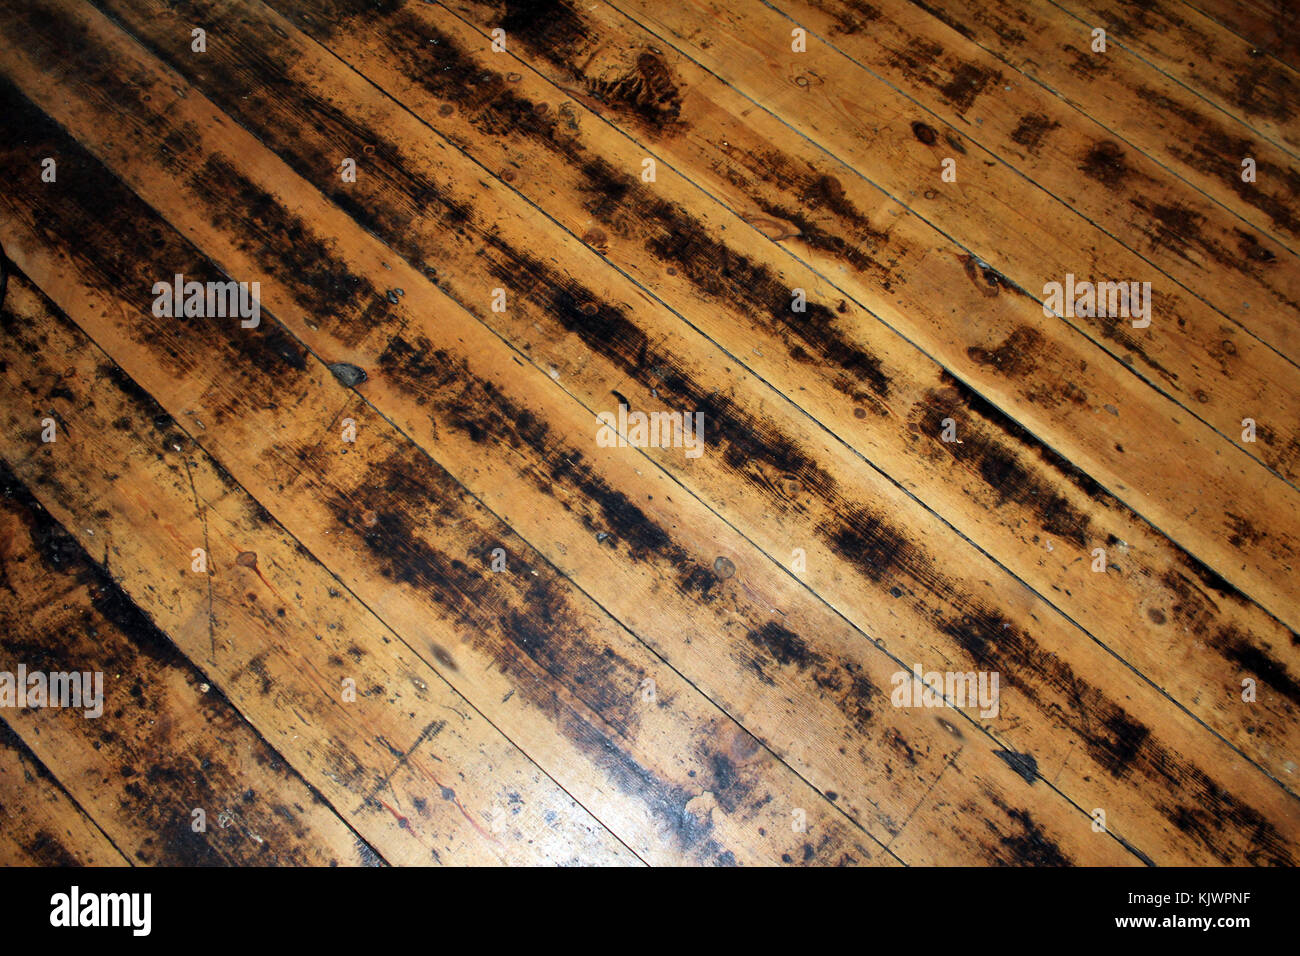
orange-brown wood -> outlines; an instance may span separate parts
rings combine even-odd
[[[1300,534],[1296,388],[1286,312],[1233,313],[1237,295],[1288,295],[1287,188],[1253,203],[1132,119],[1136,90],[1166,90],[1188,134],[1216,110],[1125,47],[1109,113],[1091,85],[1058,98],[1008,36],[1012,10],[986,11],[975,30],[945,5],[689,4],[304,0],[40,0],[0,14],[0,107],[24,133],[0,152],[21,174],[0,198],[0,239],[13,264],[0,320],[6,565],[20,601],[0,612],[18,656],[128,660],[118,683],[139,689],[109,747],[94,746],[95,722],[55,711],[17,710],[8,764],[42,769],[16,806],[47,838],[0,843],[16,862],[105,856],[104,844],[140,862],[737,864],[1291,864],[1300,850],[1295,774],[1300,663],[1293,573]],[[1121,322],[1044,315],[1035,283],[1087,247],[1091,263],[1152,264],[1170,321],[1130,333]],[[1140,201],[1195,210],[1221,247],[1239,223],[1275,256],[1263,272],[1143,246]],[[154,284],[175,276],[259,282],[260,323],[158,314]],[[700,457],[675,447],[608,447],[597,414],[702,411]],[[901,55],[924,42],[1010,82],[964,101]],[[1150,187],[1103,190],[1072,159],[1088,141],[1114,133]],[[942,710],[898,699],[914,665],[950,681]],[[212,804],[229,827],[169,843],[189,804]],[[147,763],[177,770],[157,794],[137,793],[125,768]],[[1012,113],[1048,117],[1039,150],[1020,149]],[[960,145],[964,173],[936,189],[928,160]],[[1003,690],[993,710],[952,688],[993,674]],[[208,755],[212,778],[189,778],[181,738]],[[1035,4],[1024,16],[1068,33],[1068,16]],[[794,22],[811,27],[807,53],[786,52]],[[1067,225],[1049,238],[1034,221],[1051,211]],[[1237,440],[1242,417],[1259,418],[1258,441]],[[1287,160],[1263,135],[1269,176]]]

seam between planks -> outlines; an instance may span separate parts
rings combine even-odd
[[[1211,13],[1192,3],[1187,0],[1182,0],[1182,5],[1214,23],[1224,30],[1232,34],[1251,46],[1253,50],[1258,50],[1288,69],[1297,72],[1297,65],[1289,62],[1265,47],[1257,45],[1255,41],[1245,36],[1239,32],[1235,25],[1226,22],[1218,15]],[[1272,11],[1253,3],[1249,5],[1263,17],[1274,16],[1282,11]],[[1291,11],[1295,15],[1293,7]]]
[[[749,370],[756,380],[760,382],[776,396],[788,403],[802,415],[817,424],[818,427],[825,431],[851,451],[856,457],[863,461],[923,507],[928,512],[939,520],[943,525],[957,534],[960,538],[987,558],[997,567],[1034,594],[1049,608],[1057,613],[1065,621],[1076,628],[1109,654],[1176,707],[1211,734],[1216,739],[1226,744],[1236,753],[1244,759],[1251,765],[1263,772],[1265,776],[1276,784],[1285,792],[1294,798],[1298,798],[1296,792],[1289,788],[1277,777],[1265,769],[1224,738],[1221,734],[1209,727],[1206,722],[1191,711],[1183,704],[1158,685],[1105,643],[1097,638],[1089,631],[1055,605],[1050,599],[1031,587],[1018,576],[1007,568],[991,554],[972,541],[967,536],[957,529],[949,522],[918,498],[889,475],[867,459],[837,436],[824,425],[801,408],[783,393],[776,389],[759,375]],[[794,580],[820,603],[830,610],[879,648],[898,664],[902,665],[901,661],[891,653],[885,650],[875,639],[871,637],[859,626],[848,620],[829,600],[818,593],[809,585],[796,577],[778,561],[757,544],[745,533],[720,514],[695,492],[683,485],[677,477],[668,471],[647,455],[643,449],[637,449],[638,453],[651,467],[678,485],[685,493],[691,495],[698,503],[712,514],[721,522],[753,547],[756,553],[760,554],[782,570],[784,574]],[[395,103],[403,110],[411,115],[426,128],[442,139],[448,146],[464,155],[472,162],[490,175],[494,174],[471,156],[465,153],[463,149],[454,143],[449,142],[435,129],[367,76],[349,65],[336,54],[307,34],[302,34],[305,41],[324,50],[341,63],[345,69],[361,77],[369,84],[390,100]],[[461,302],[453,292],[439,287],[439,291],[449,299],[457,304],[468,314],[473,316],[475,321],[499,340],[514,354],[521,358],[540,371],[545,371],[530,355],[517,349],[504,335],[488,325]],[[564,574],[547,559],[547,563],[565,578],[577,590],[599,607],[606,614],[615,621],[653,654],[658,657],[658,653],[645,641],[605,607],[568,575]],[[437,464],[437,459],[417,441],[392,422],[381,410],[374,406],[370,399],[358,392],[357,394],[395,429],[395,431],[426,455],[430,460]],[[162,67],[170,72],[171,68],[157,56],[150,45],[138,37],[130,30],[124,27],[113,18],[109,17],[117,26],[150,56],[159,62]],[[261,138],[253,131],[248,129],[238,118],[234,117],[216,105],[212,104],[213,109],[246,131],[273,155],[279,156],[278,152],[265,144]],[[691,681],[665,661],[663,662],[676,672],[679,677],[695,689],[716,708],[738,724],[741,723],[730,715],[727,710],[702,691]],[[322,201],[338,208],[334,200],[320,192],[314,183],[299,176],[299,180],[320,197]],[[525,196],[518,196],[525,203],[538,211],[559,228],[567,233],[567,229],[554,220],[551,216]],[[585,404],[561,383],[560,387],[565,393],[570,398],[580,407],[594,416],[594,411]],[[1168,535],[1134,509],[1130,508],[1131,512],[1167,539],[1173,541]],[[703,336],[706,340],[712,343],[722,354],[726,355],[748,369],[742,362],[707,336]],[[393,252],[400,259],[407,261],[405,256],[395,249],[380,236],[373,237],[386,248]],[[498,514],[480,500],[477,495],[467,489],[464,490],[499,520],[504,521]],[[669,306],[665,305],[663,307],[694,329],[692,324]],[[801,779],[804,779],[800,773],[783,760],[780,761]],[[1005,747],[1005,744],[997,740],[990,732],[986,732],[992,741],[1000,747]],[[646,288],[632,279],[635,284],[653,297],[653,291]],[[711,195],[687,176],[685,178],[707,195]],[[544,553],[530,542],[528,542],[535,552],[545,558]],[[1251,598],[1252,603],[1271,616],[1276,617],[1264,608]],[[625,275],[622,270],[602,258],[604,263]],[[276,320],[292,337],[292,332]],[[511,189],[512,194],[519,195],[515,190]],[[601,121],[609,125],[608,121],[601,118]],[[763,744],[770,750],[769,744]],[[925,355],[924,350],[917,349]],[[516,534],[520,534],[518,530],[514,529]],[[854,820],[855,825],[862,826]],[[524,62],[515,57],[518,62]],[[527,541],[521,534],[521,539]],[[464,19],[457,15],[457,19]],[[295,341],[299,341],[294,335]],[[628,136],[625,132],[623,135]]]
[[[417,447],[419,447],[418,444]],[[291,332],[290,334],[292,334]]]
[[[1143,156],[1212,203],[1238,219],[1242,223],[1266,236],[1294,255],[1300,255],[1300,243],[1294,246],[1289,239],[1281,238],[1271,226],[1266,228],[1252,222],[1231,206],[1218,199],[1174,169],[1158,156],[1136,145],[1096,117],[1080,103],[1076,103],[1043,80],[1015,65],[1005,56],[978,39],[967,37],[954,30],[959,36],[1002,64],[1025,80],[1043,89],[1067,108],[1076,112],[1110,134],[1112,138],[1127,145],[1136,153]],[[949,24],[926,8],[918,7],[921,12],[945,29],[953,30]],[[762,1],[777,10],[768,0]],[[1118,47],[1126,53],[1131,53],[1126,48]],[[824,42],[831,43],[814,32]]]
[[[79,539],[69,531],[66,525],[46,506],[38,492],[41,486],[18,474],[13,467],[13,460],[5,456],[0,456],[0,461],[6,466],[28,496],[44,510],[48,518],[76,543],[84,561],[111,581],[131,603],[132,608],[153,626],[177,651],[183,660],[207,683],[220,689],[221,685],[204,670],[198,661],[185,652],[153,619],[148,613],[112,574],[110,566],[106,560],[102,563],[92,556]],[[312,782],[302,775],[296,768],[244,713],[232,699],[222,691],[225,702],[247,730],[304,785],[309,794],[329,810],[360,844],[386,865],[391,865],[387,859],[371,845],[325,797]],[[97,350],[126,377],[130,378],[99,346],[91,337],[62,312],[67,321],[81,331]],[[123,638],[134,647],[137,643],[124,633]],[[44,291],[28,278],[30,283],[44,295]],[[17,730],[10,726],[15,734],[21,736]],[[178,425],[178,430],[184,431],[183,427]],[[87,818],[95,819],[86,812]],[[205,456],[212,457],[204,450]]]
[[[275,517],[275,513],[268,508],[242,484],[216,456],[204,446],[202,442],[184,425],[180,419],[173,416],[177,430],[183,432],[198,449],[211,461],[221,466],[227,473],[231,481],[249,500],[257,502],[271,517],[276,527],[284,536],[286,542],[292,542],[304,552],[316,565],[322,569],[369,614],[395,636],[420,659],[430,666],[438,676],[470,710],[477,714],[499,734],[502,739],[506,740],[563,793],[604,829],[608,832],[615,841],[622,845],[637,859],[644,864],[644,859],[627,845],[595,814],[565,788],[552,778],[548,771],[543,767],[520,746],[500,729],[491,719],[481,711],[447,680],[444,675],[424,658],[423,654],[410,645],[400,633],[394,629],[340,578],[335,571],[322,561]],[[226,696],[231,706],[239,715],[241,720],[256,733],[266,746],[300,777],[313,794],[318,797],[335,812],[349,829],[355,834],[355,829],[332,803],[308,780],[294,767],[293,763],[286,758],[268,741],[257,727],[239,709],[228,695]],[[135,382],[117,363],[111,354],[107,352],[95,337],[51,300],[50,304],[74,326],[93,346],[101,355],[127,378]],[[292,334],[294,333],[267,311],[263,310],[263,316],[268,317],[324,366],[325,362]],[[220,683],[210,678],[193,658],[181,649],[181,654],[214,686],[221,687]],[[153,623],[153,618],[143,611],[132,596],[132,603]],[[373,851],[373,847],[357,833],[357,838]],[[376,856],[383,860],[383,856],[376,851]],[[87,555],[91,563],[99,564]],[[33,282],[33,287],[41,288]],[[109,573],[107,568],[104,568],[105,574]],[[129,598],[130,594],[123,589]],[[32,497],[37,497],[34,492]]]
[[[1240,321],[1206,299],[1197,291],[1150,260],[1139,250],[1110,231],[1107,227],[1092,219],[1090,215],[1066,201],[979,140],[968,130],[955,126],[953,122],[916,99],[906,90],[896,85],[810,27],[805,27],[793,16],[766,0],[758,1],[790,22],[803,28],[850,63],[884,83],[942,124],[967,140],[1014,174],[1081,218],[1101,234],[1107,237],[1149,266],[1159,275],[1201,302],[1211,310],[1231,322],[1252,338],[1300,370],[1300,362],[1288,355],[1244,325]],[[1107,128],[1073,105],[1066,103],[1066,108],[1073,110],[1103,129]],[[1246,223],[1251,229],[1264,233],[1259,228],[1250,223]],[[1133,147],[1136,152],[1151,159],[1144,151]],[[619,13],[628,14],[619,7]],[[679,52],[683,52],[679,47],[673,46]],[[737,93],[742,92],[732,86]]]
[[[1158,73],[1187,90],[1192,94],[1244,126],[1261,139],[1270,143],[1295,159],[1300,159],[1300,150],[1285,145],[1274,138],[1263,133],[1248,122],[1245,118],[1236,116],[1200,90],[1163,69],[1136,50],[1124,45],[1113,33],[1107,31],[1107,43],[1114,43]],[[1046,1],[1086,26],[1094,26],[1084,16],[1062,5],[1054,0]],[[1296,73],[1295,69],[1266,51],[1261,51],[1276,61],[1289,72]],[[1213,22],[1217,22],[1197,10],[1197,13]]]
[[[29,760],[43,771],[68,801],[73,806],[95,827],[128,867],[138,867],[138,863],[122,850],[107,832],[103,828],[95,817],[91,815],[67,789],[54,773],[31,749],[27,742],[9,720],[0,715],[0,720],[19,747],[18,751],[20,758]]]
[[[839,156],[792,125],[779,115],[774,113],[757,100],[743,91],[733,86],[689,54],[662,37],[633,16],[616,7],[618,13],[635,23],[648,33],[668,45],[693,64],[733,90],[737,94],[761,109],[816,149],[824,154],[912,214],[958,248],[963,249],[981,262],[987,261],[982,257],[976,255],[975,250],[957,240],[941,227],[913,209],[904,202],[895,198],[886,190]],[[1190,408],[1168,393],[1134,366],[1122,361],[1103,345],[1094,339],[1083,329],[1063,317],[1055,315],[1063,324],[1097,347],[1105,356],[1136,377],[1189,416],[1204,425],[1230,445],[1269,473],[1295,490],[1300,491],[1300,484],[1291,481],[1227,436],[1211,423],[1200,417]],[[812,266],[804,263],[811,270],[844,295],[850,295],[832,280]],[[1008,280],[1008,284],[1042,306],[1041,299]],[[874,316],[874,312],[865,306],[857,299],[853,298],[854,302]],[[666,163],[687,181],[694,183],[692,179]],[[906,341],[915,346],[904,334],[897,333]],[[1008,417],[1018,421],[1015,417],[998,408]],[[791,255],[803,262],[797,254],[786,250]],[[1272,351],[1276,351],[1273,347],[1261,342]],[[1254,335],[1243,329],[1254,340]],[[1294,364],[1290,359],[1286,359],[1289,363]],[[770,241],[769,237],[763,236]]]

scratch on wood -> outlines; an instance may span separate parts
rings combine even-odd
[[[937,776],[921,799],[908,814],[899,828],[891,837],[889,843],[884,846],[887,851],[892,844],[906,828],[911,819],[929,797],[930,794],[937,785],[948,768],[962,751],[963,747],[959,747],[950,756]]]
[[[207,583],[208,611],[208,626],[210,641],[210,660],[215,664],[215,623],[211,577],[212,569],[206,566],[206,562],[211,559],[211,551],[209,545],[208,523],[206,517],[206,509],[196,492],[190,461],[186,457],[184,461],[189,482],[203,530],[205,563],[205,568],[204,572]]]

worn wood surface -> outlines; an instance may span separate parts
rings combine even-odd
[[[104,571],[6,469],[0,519],[4,526],[6,582],[17,598],[0,612],[5,656],[46,672],[101,671],[107,684],[100,715],[87,719],[84,710],[16,710],[10,727],[104,829],[114,846],[137,862],[152,864],[338,865],[359,863],[373,852],[293,773],[206,679],[147,619]]]
[[[1278,59],[1193,7],[1175,0],[1153,0],[1139,4],[1118,0],[1068,0],[1060,5],[1091,24],[1106,26],[1120,43],[1134,50],[1155,68],[1183,83],[1221,110],[1238,117],[1294,154],[1300,156],[1300,118],[1295,111],[1300,82],[1296,67]]]
[[[124,866],[128,861],[14,733],[6,724],[0,726],[0,822],[0,858],[8,865],[35,866]]]
[[[97,722],[55,711],[16,715],[0,793],[31,777],[15,813],[43,821],[45,844],[0,839],[11,863],[121,854],[135,862],[875,864],[1293,864],[1300,850],[1297,788],[1300,516],[1294,162],[1280,117],[1228,111],[1123,44],[1096,77],[1046,62],[1072,29],[1060,6],[975,10],[961,0],[928,3],[610,4],[272,0],[36,0],[0,13],[0,109],[18,133],[0,145],[5,168],[27,169],[0,199],[0,239],[13,265],[3,312],[5,501],[8,657],[77,653],[130,662],[142,698]],[[151,288],[173,276],[261,282],[261,326],[153,315]],[[1091,276],[1153,281],[1152,327],[1113,318],[1044,316],[1044,281]],[[620,408],[704,412],[704,450],[601,447],[595,415]],[[967,700],[938,711],[891,702],[894,675],[912,669],[999,674],[998,714]],[[206,801],[229,825],[205,837],[169,829]],[[1260,192],[1232,184],[1241,141],[1259,152]],[[1154,127],[1134,110],[1157,93],[1174,105]],[[1123,140],[1120,156],[1086,161],[1109,137]],[[101,644],[58,642],[92,623]],[[938,161],[956,154],[958,181],[940,182]],[[1242,441],[1242,417],[1259,419],[1259,442]],[[102,590],[135,616],[104,615]],[[790,50],[792,27],[808,29],[807,52]],[[194,547],[210,556],[206,574],[188,570]]]
[[[1253,48],[1272,55],[1293,69],[1300,67],[1300,21],[1294,16],[1294,8],[1288,0],[1197,0],[1189,5],[1204,13],[1221,26],[1248,41]]]
[[[173,419],[20,277],[14,278],[5,308],[15,356],[8,364],[6,386],[25,400],[6,409],[5,441],[16,442],[31,429],[31,415],[51,398],[67,404],[52,411],[71,434],[95,436],[95,442],[55,441],[9,463],[19,481],[47,495],[44,504],[87,551],[108,548],[107,566],[122,590],[151,617],[303,777],[320,791],[384,860],[403,863],[610,860],[630,859],[625,849],[392,633],[187,436],[184,428],[217,423],[205,410]],[[190,554],[197,545],[211,554],[210,574],[193,573]],[[492,824],[508,833],[518,817],[528,840],[502,839]],[[355,701],[343,699],[343,679],[355,682]],[[91,461],[114,461],[111,470],[92,470]],[[59,455],[85,455],[60,466]]]
[[[1300,242],[1295,211],[1300,202],[1300,166],[1294,156],[1260,136],[1235,116],[1219,111],[1172,78],[1150,68],[1140,56],[1120,45],[1108,46],[1108,55],[1094,54],[1087,25],[1055,5],[1034,3],[995,8],[975,0],[926,0],[925,11],[1105,127],[1110,135],[1078,157],[1079,165],[1093,158],[1094,181],[1126,193],[1140,214],[1156,209],[1135,186],[1153,181],[1134,176],[1128,158],[1131,144],[1212,199],[1295,253]],[[1196,215],[1164,213],[1163,220],[1145,220],[1157,250],[1187,257],[1189,262],[1212,252]],[[1277,266],[1276,272],[1287,270],[1288,259],[1252,243],[1249,230],[1222,219],[1229,231],[1218,248],[1229,270],[1239,280],[1242,272]],[[1008,145],[1014,156],[1061,149],[1056,133],[1059,121],[1035,111],[1019,115]],[[1254,183],[1242,180],[1242,161],[1253,158],[1258,172]],[[832,42],[838,30],[855,29],[852,19],[829,27]],[[1240,303],[1227,300],[1227,314],[1235,314]],[[1198,280],[1192,288],[1200,291],[1206,285]]]

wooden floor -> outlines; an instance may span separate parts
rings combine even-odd
[[[103,715],[0,699],[0,860],[10,864],[1296,865],[1300,854],[1300,40],[1284,0],[530,0],[25,0],[0,5],[0,234],[7,276],[0,326],[0,673],[103,672]],[[174,279],[258,284],[259,323],[165,309]],[[1150,318],[1076,310],[1050,283],[1149,282]],[[638,414],[702,415],[702,443],[649,441]],[[921,693],[913,669],[948,693],[948,707]]]

